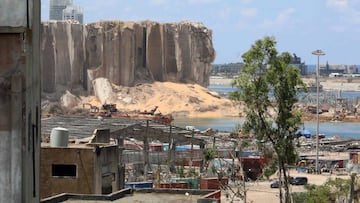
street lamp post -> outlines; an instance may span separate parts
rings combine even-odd
[[[317,60],[316,77],[316,95],[317,101],[316,110],[317,120],[316,118],[317,123],[316,128],[316,164],[315,169],[316,167],[316,173],[319,173],[319,70],[320,72],[319,60],[320,56],[322,56],[326,54],[321,50],[316,50],[312,52],[312,54],[317,56]]]

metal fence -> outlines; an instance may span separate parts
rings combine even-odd
[[[130,164],[143,163],[144,161],[144,156],[143,151],[139,150],[124,150],[122,154],[122,163],[126,164]],[[148,152],[149,160],[149,164],[155,164],[160,165],[165,164],[170,161],[169,160],[169,151],[150,151]],[[202,159],[202,151],[198,150],[194,150],[192,151],[180,151],[175,152],[175,155],[174,160],[179,161],[187,161],[193,159]]]

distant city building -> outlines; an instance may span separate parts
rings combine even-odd
[[[211,73],[212,76],[222,76],[231,77],[229,78],[236,76],[240,73],[242,69],[243,63],[230,63],[226,64],[212,64],[212,68]],[[289,65],[299,68],[301,76],[302,75],[306,75],[308,74],[307,65],[306,66],[304,62],[301,62],[301,58],[293,54],[292,58],[291,56],[291,61]]]
[[[50,0],[50,7],[49,14],[50,20],[63,20],[63,11],[67,6],[71,6],[73,2],[71,1],[73,0]]]
[[[83,13],[81,7],[77,6],[74,6],[72,0],[50,0],[50,7],[49,14],[50,20],[75,20],[82,24],[83,22]]]
[[[65,20],[75,20],[79,22],[81,25],[83,22],[83,13],[81,8],[76,6],[67,6],[63,11],[63,15],[62,19]]]
[[[299,68],[301,76],[302,75],[306,75],[308,74],[307,65],[306,66],[304,62],[301,62],[301,58],[299,57],[295,54],[293,54],[292,58],[291,56],[291,61],[289,65],[294,66],[298,68]]]
[[[240,72],[242,68],[242,63],[230,63],[228,64],[212,64],[211,76],[212,75],[222,75],[230,77],[233,76],[237,76]]]
[[[327,76],[328,76],[333,73],[344,74],[353,74],[358,73],[358,70],[356,65],[352,65],[338,64],[330,65],[327,61],[326,65],[320,65],[320,75]]]

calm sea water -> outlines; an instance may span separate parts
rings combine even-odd
[[[203,130],[210,128],[221,131],[228,131],[230,132],[235,130],[237,125],[241,124],[245,121],[241,118],[225,117],[227,118],[175,118],[173,125],[181,127],[192,126],[198,129]],[[325,123],[319,123],[319,133],[324,134],[328,137],[330,137],[334,135],[338,135],[346,139],[360,139],[360,123],[336,122],[329,122]],[[308,122],[304,124],[305,129],[309,130],[312,134],[316,134],[316,122]]]
[[[241,118],[236,118],[228,117],[226,118],[175,118],[174,125],[181,127],[192,126],[200,130],[204,130],[210,128],[221,131],[234,131],[237,125],[241,124],[245,121]],[[319,133],[324,134],[328,137],[330,137],[334,135],[338,135],[346,139],[360,139],[360,123],[356,123],[338,122],[336,123],[330,122],[326,123],[319,123]],[[211,85],[207,88],[218,93],[225,95],[228,93],[236,90],[236,88],[230,86],[218,85]],[[344,91],[341,96],[348,99],[353,99],[360,98],[360,92]],[[304,128],[308,130],[313,134],[317,133],[316,132],[316,122],[309,122],[304,124]],[[334,91],[333,93],[337,98],[338,92]]]

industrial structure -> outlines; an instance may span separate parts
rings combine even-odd
[[[79,139],[87,137],[93,134],[93,131],[97,129],[110,129],[110,137],[115,140],[120,148],[124,146],[124,140],[131,138],[143,142],[142,149],[142,173],[145,174],[151,169],[151,155],[150,142],[157,141],[168,144],[168,150],[167,152],[169,161],[168,163],[173,169],[176,159],[176,146],[181,145],[194,145],[200,146],[200,151],[204,149],[206,140],[212,141],[212,138],[205,136],[201,136],[201,133],[188,130],[174,126],[155,122],[148,120],[139,120],[119,118],[108,118],[103,119],[91,118],[86,118],[79,116],[75,116],[71,117],[60,117],[45,119],[42,120],[43,127],[42,130],[42,137],[47,136],[51,133],[52,129],[61,126],[69,130],[70,137]],[[187,159],[197,158],[190,155]],[[126,160],[119,160],[119,163],[124,163]]]
[[[235,77],[242,71],[243,63],[238,62],[238,63],[218,64],[212,64],[211,75],[214,76],[223,76],[231,78]],[[294,53],[289,64],[290,66],[294,66],[298,68],[299,70],[301,75],[303,75],[303,76],[308,74],[308,68],[304,61],[303,63],[301,60],[301,57],[299,57],[295,54]]]
[[[127,187],[146,186],[150,188],[167,188],[171,187],[185,189],[219,189],[220,185],[217,181],[217,177],[205,177],[199,180],[198,177],[190,177],[183,179],[173,177],[183,165],[203,173],[205,164],[203,154],[206,144],[212,145],[220,139],[210,135],[206,135],[198,131],[191,130],[149,120],[143,120],[119,118],[93,118],[78,116],[67,116],[65,117],[42,118],[41,171],[41,177],[40,184],[42,201],[46,202],[56,195],[61,193],[105,195]],[[54,136],[53,131],[64,131],[69,133],[65,136],[58,134],[59,139],[63,138],[69,142],[58,141]],[[232,146],[226,151],[221,152],[227,157],[229,152],[233,150]],[[133,142],[138,149],[131,148],[131,142]],[[218,184],[209,184],[214,181]],[[227,185],[228,179],[224,179]]]
[[[335,77],[339,76],[343,74],[354,74],[359,73],[359,71],[356,65],[337,64],[329,64],[327,61],[326,64],[320,66],[319,72],[320,76],[330,76],[331,78],[331,74],[335,74]]]
[[[68,143],[68,130],[64,128],[54,128],[51,133],[50,143],[44,142],[41,143],[41,161],[40,168],[41,172],[40,187],[40,194],[41,198],[45,198],[66,192],[70,193],[91,194],[109,194],[123,188],[123,177],[119,177],[119,171],[123,171],[119,162],[119,156],[121,153],[116,142],[110,143],[110,133],[109,129],[103,129],[95,130],[93,136],[88,139],[79,140],[77,143],[72,142]]]
[[[0,108],[1,112],[0,119],[0,135],[1,139],[0,146],[0,202],[15,203],[22,202],[27,203],[40,201],[39,194],[39,166],[40,132],[41,128],[40,123],[40,66],[40,0],[2,0],[0,8]]]
[[[301,57],[299,57],[294,53],[292,57],[291,58],[290,64],[288,65],[293,66],[294,66],[298,68],[300,72],[301,76],[302,74],[303,76],[308,74],[308,71],[307,66],[304,61],[303,63],[301,60]]]

